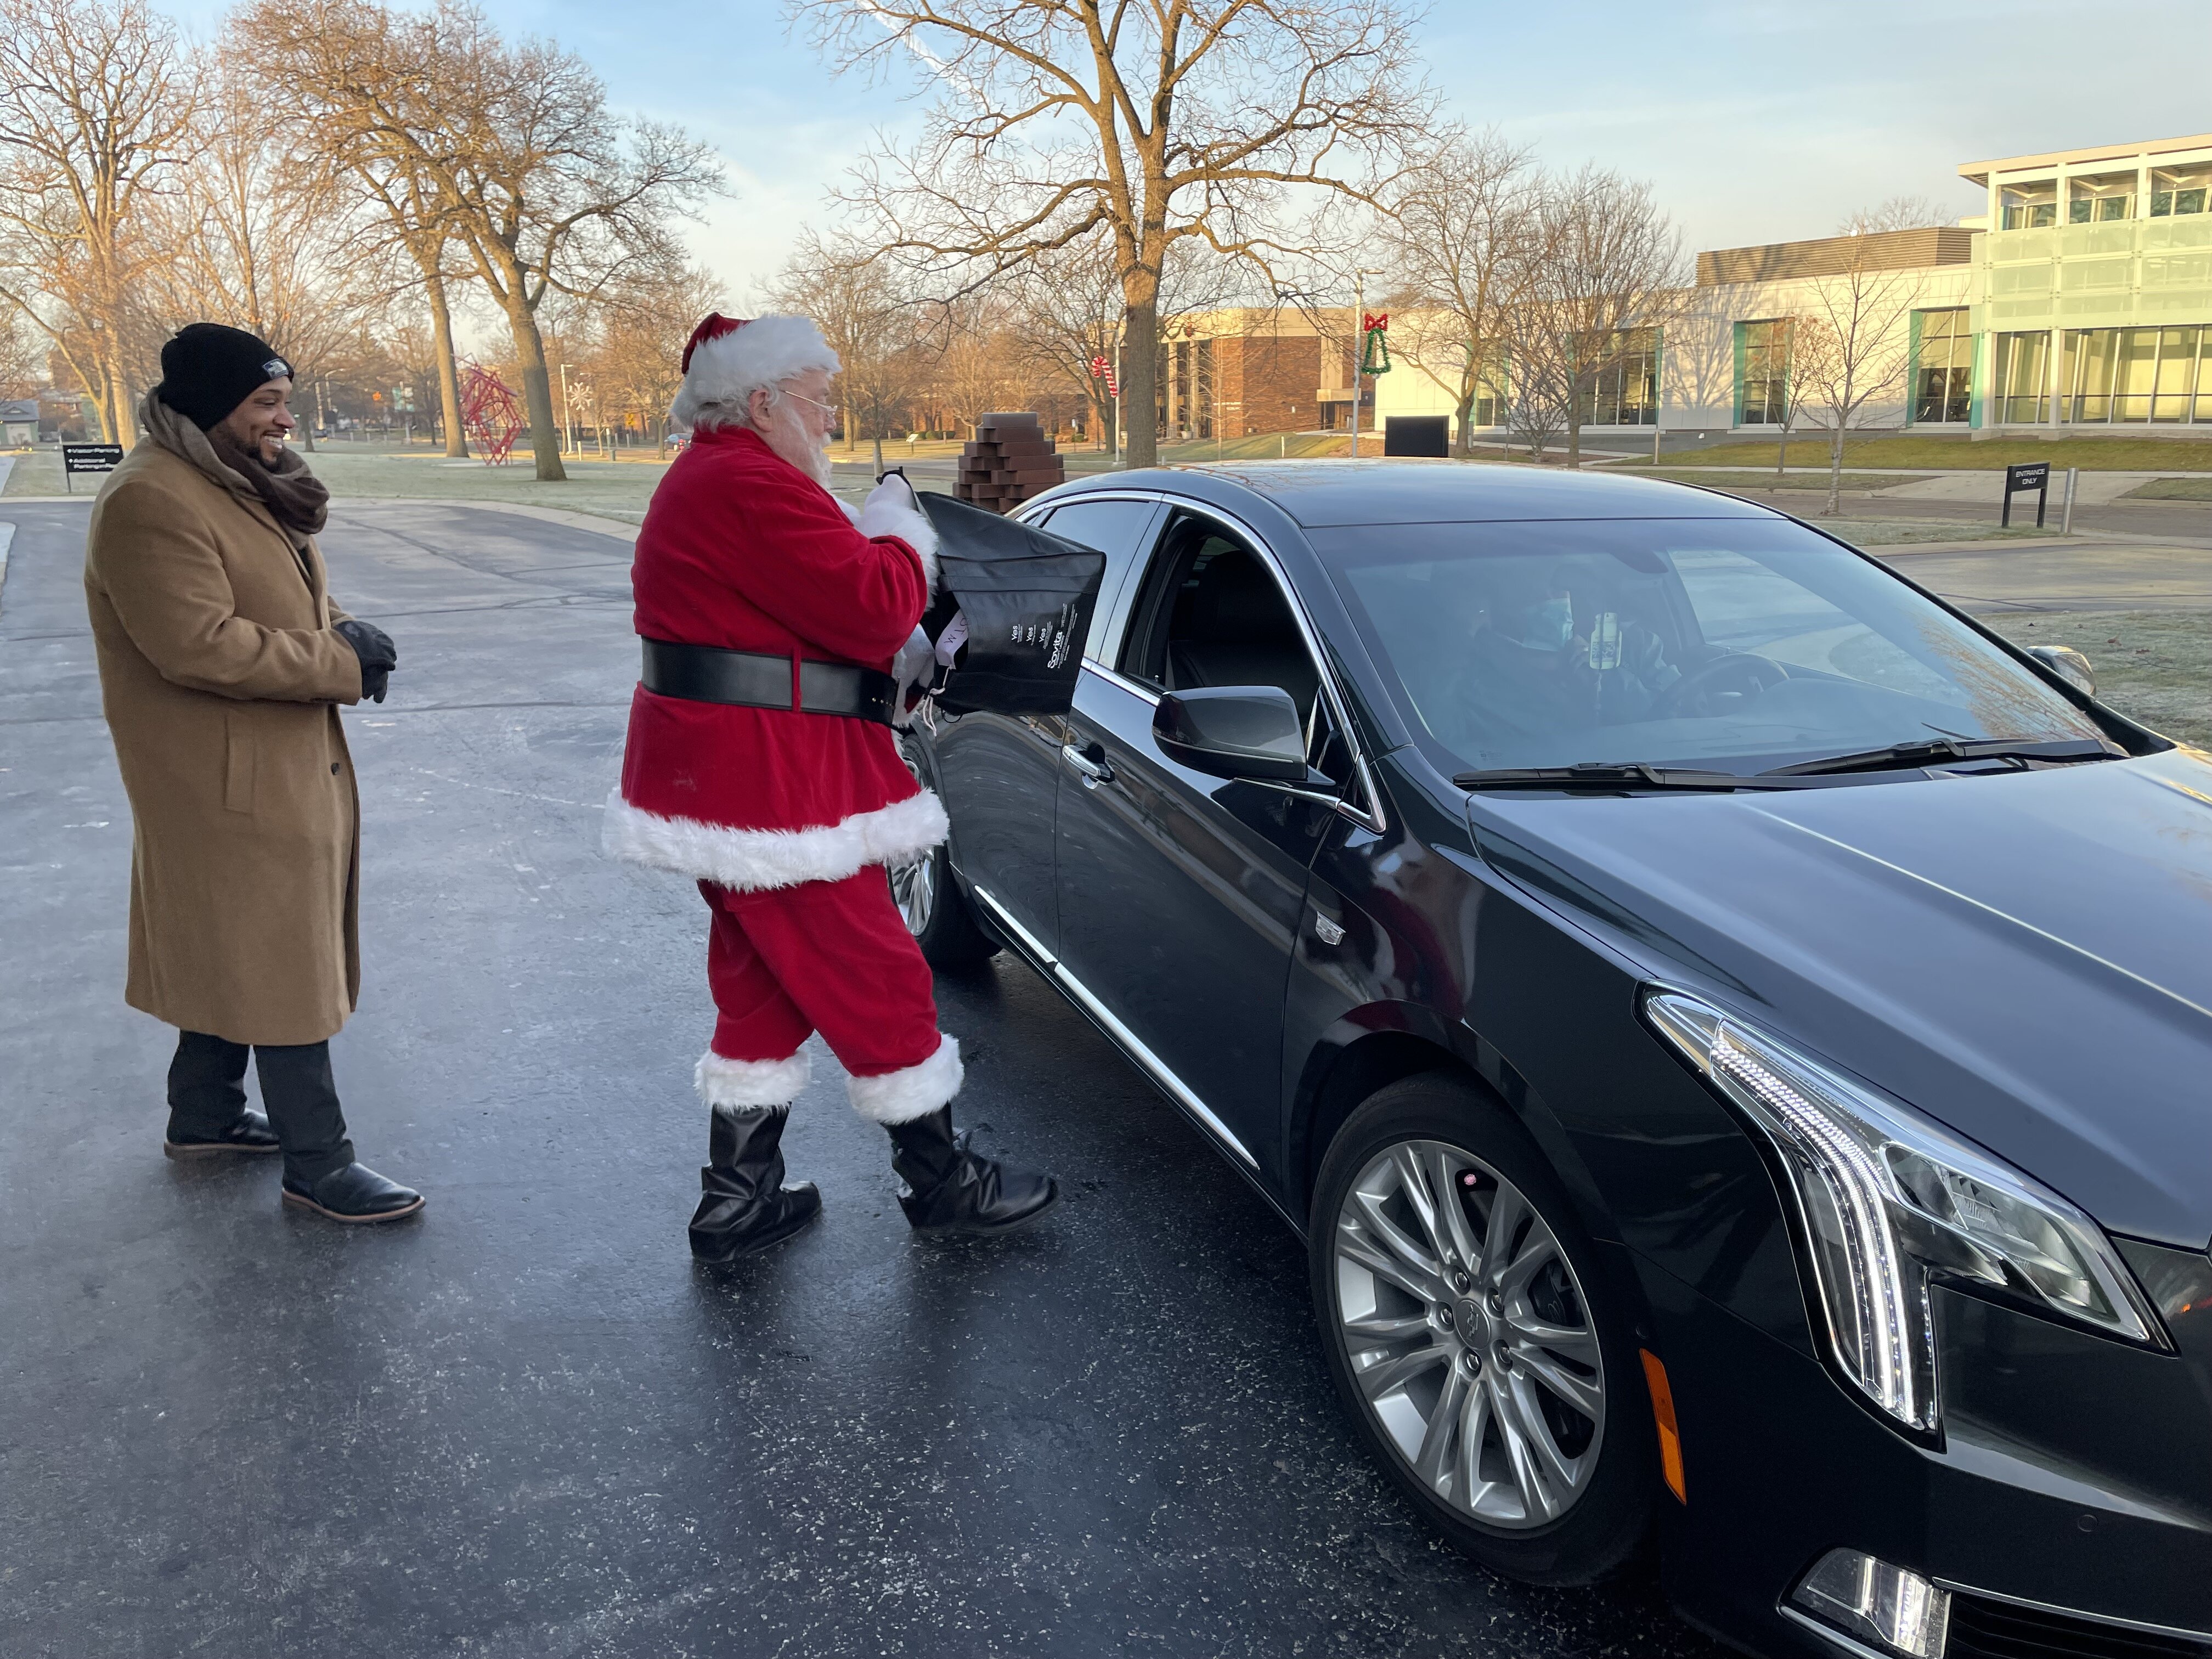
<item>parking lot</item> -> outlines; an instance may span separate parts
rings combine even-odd
[[[9,1080],[0,1119],[0,1654],[40,1656],[437,1655],[1639,1655],[1710,1653],[1642,1578],[1600,1592],[1535,1591],[1490,1579],[1440,1546],[1395,1498],[1354,1442],[1322,1374],[1297,1245],[1237,1176],[1033,973],[1006,960],[939,990],[969,1062],[963,1119],[1060,1173],[1068,1200],[1044,1231],[981,1249],[920,1247],[898,1214],[882,1134],[854,1117],[825,1062],[787,1139],[795,1173],[822,1182],[828,1215],[791,1248],[725,1276],[694,1271],[683,1241],[705,1139],[690,1070],[709,1029],[698,898],[684,883],[604,861],[595,847],[634,671],[623,538],[465,507],[340,504],[326,540],[336,593],[400,641],[392,699],[346,714],[364,798],[366,994],[333,1054],[362,1158],[430,1195],[421,1223],[359,1233],[278,1211],[276,1170],[169,1164],[158,1151],[168,1033],[120,1001],[131,823],[100,719],[79,578],[86,506],[9,501],[15,532],[0,605],[0,1073]]]
[[[1061,1176],[1069,1200],[1044,1231],[980,1248],[920,1246],[900,1218],[881,1133],[854,1118],[829,1064],[794,1115],[793,1173],[823,1183],[827,1218],[787,1250],[721,1275],[693,1268],[682,1238],[704,1136],[690,1071],[708,1028],[698,900],[684,884],[600,859],[598,810],[615,773],[633,664],[623,534],[452,504],[341,503],[326,540],[336,593],[400,641],[392,700],[347,711],[365,815],[365,1000],[334,1053],[362,1156],[431,1197],[421,1223],[361,1235],[278,1211],[274,1168],[176,1165],[158,1153],[167,1032],[120,1002],[130,822],[102,724],[78,577],[87,505],[9,501],[15,534],[0,604],[0,930],[13,945],[0,969],[1,1328],[0,1652],[13,1656],[353,1655],[623,1654],[1691,1655],[1717,1651],[1674,1619],[1646,1576],[1597,1591],[1536,1591],[1489,1578],[1439,1545],[1395,1499],[1352,1438],[1321,1370],[1299,1248],[1255,1195],[1066,1004],[1009,958],[939,988],[969,1064],[962,1119]],[[2084,592],[2123,595],[2129,609],[2212,608],[2212,558],[2131,544],[2109,557],[2064,548],[1898,555],[1915,578],[1986,607],[2077,606]]]

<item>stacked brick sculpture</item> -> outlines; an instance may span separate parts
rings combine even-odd
[[[1001,514],[1065,479],[1065,462],[1042,430],[1037,415],[1028,411],[985,414],[977,423],[975,438],[962,452],[955,491],[957,499]]]

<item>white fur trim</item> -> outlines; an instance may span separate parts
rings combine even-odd
[[[676,872],[736,890],[757,890],[845,878],[872,865],[884,865],[915,856],[944,842],[950,830],[946,813],[936,795],[927,790],[884,807],[852,815],[836,824],[799,830],[742,830],[647,812],[626,801],[617,788],[606,800],[601,848],[608,855]]]
[[[902,1124],[928,1115],[951,1101],[960,1090],[964,1076],[957,1039],[942,1035],[939,1048],[927,1060],[910,1067],[876,1077],[848,1079],[848,1094],[854,1110],[862,1117],[885,1126]]]
[[[738,1060],[716,1054],[710,1049],[701,1057],[695,1069],[695,1083],[701,1097],[710,1106],[741,1108],[787,1105],[793,1102],[809,1084],[811,1075],[811,1055],[804,1050],[781,1060]]]
[[[698,344],[670,412],[678,426],[694,428],[710,410],[727,411],[727,418],[741,419],[751,391],[775,386],[799,374],[819,368],[834,375],[842,368],[839,358],[811,319],[802,316],[771,315],[755,319],[732,331]]]
[[[887,477],[875,487],[861,507],[855,522],[861,533],[868,537],[896,536],[914,547],[922,561],[928,591],[933,598],[937,586],[939,537],[931,520],[919,507],[916,493],[902,477]]]
[[[857,525],[860,514],[860,507],[844,497],[832,496],[848,520]]]

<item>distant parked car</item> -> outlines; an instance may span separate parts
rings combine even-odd
[[[1410,462],[1150,470],[1067,483],[1022,514],[1110,557],[1073,714],[1059,718],[935,714],[910,735],[909,760],[950,808],[950,847],[893,877],[909,924],[938,964],[974,962],[1009,944],[1076,1003],[1304,1239],[1327,1361],[1358,1431],[1413,1505],[1476,1560],[1537,1583],[1595,1580],[1655,1540],[1674,1600],[1698,1624],[1761,1653],[2057,1656],[2212,1654],[2212,763],[2101,707],[2078,656],[2023,652],[1864,555],[1784,515],[1721,494],[1630,478]]]

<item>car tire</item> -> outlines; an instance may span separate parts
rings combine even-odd
[[[1377,1092],[1355,1110],[1332,1142],[1316,1180],[1310,1233],[1310,1284],[1325,1353],[1341,1398],[1372,1455],[1416,1508],[1467,1555],[1497,1572],[1535,1584],[1583,1584],[1604,1577],[1636,1555],[1650,1528],[1658,1478],[1651,1412],[1629,1320],[1559,1179],[1527,1133],[1503,1106],[1470,1081],[1437,1072],[1404,1079]],[[1415,1200],[1449,1190],[1457,1217],[1431,1206],[1431,1228]],[[1507,1236],[1498,1254],[1487,1236],[1503,1203]]]
[[[892,899],[933,969],[954,969],[976,966],[995,956],[1003,945],[982,930],[951,869],[946,843],[940,843],[917,858],[887,868]],[[902,760],[927,787],[927,780],[907,739],[899,744]]]

